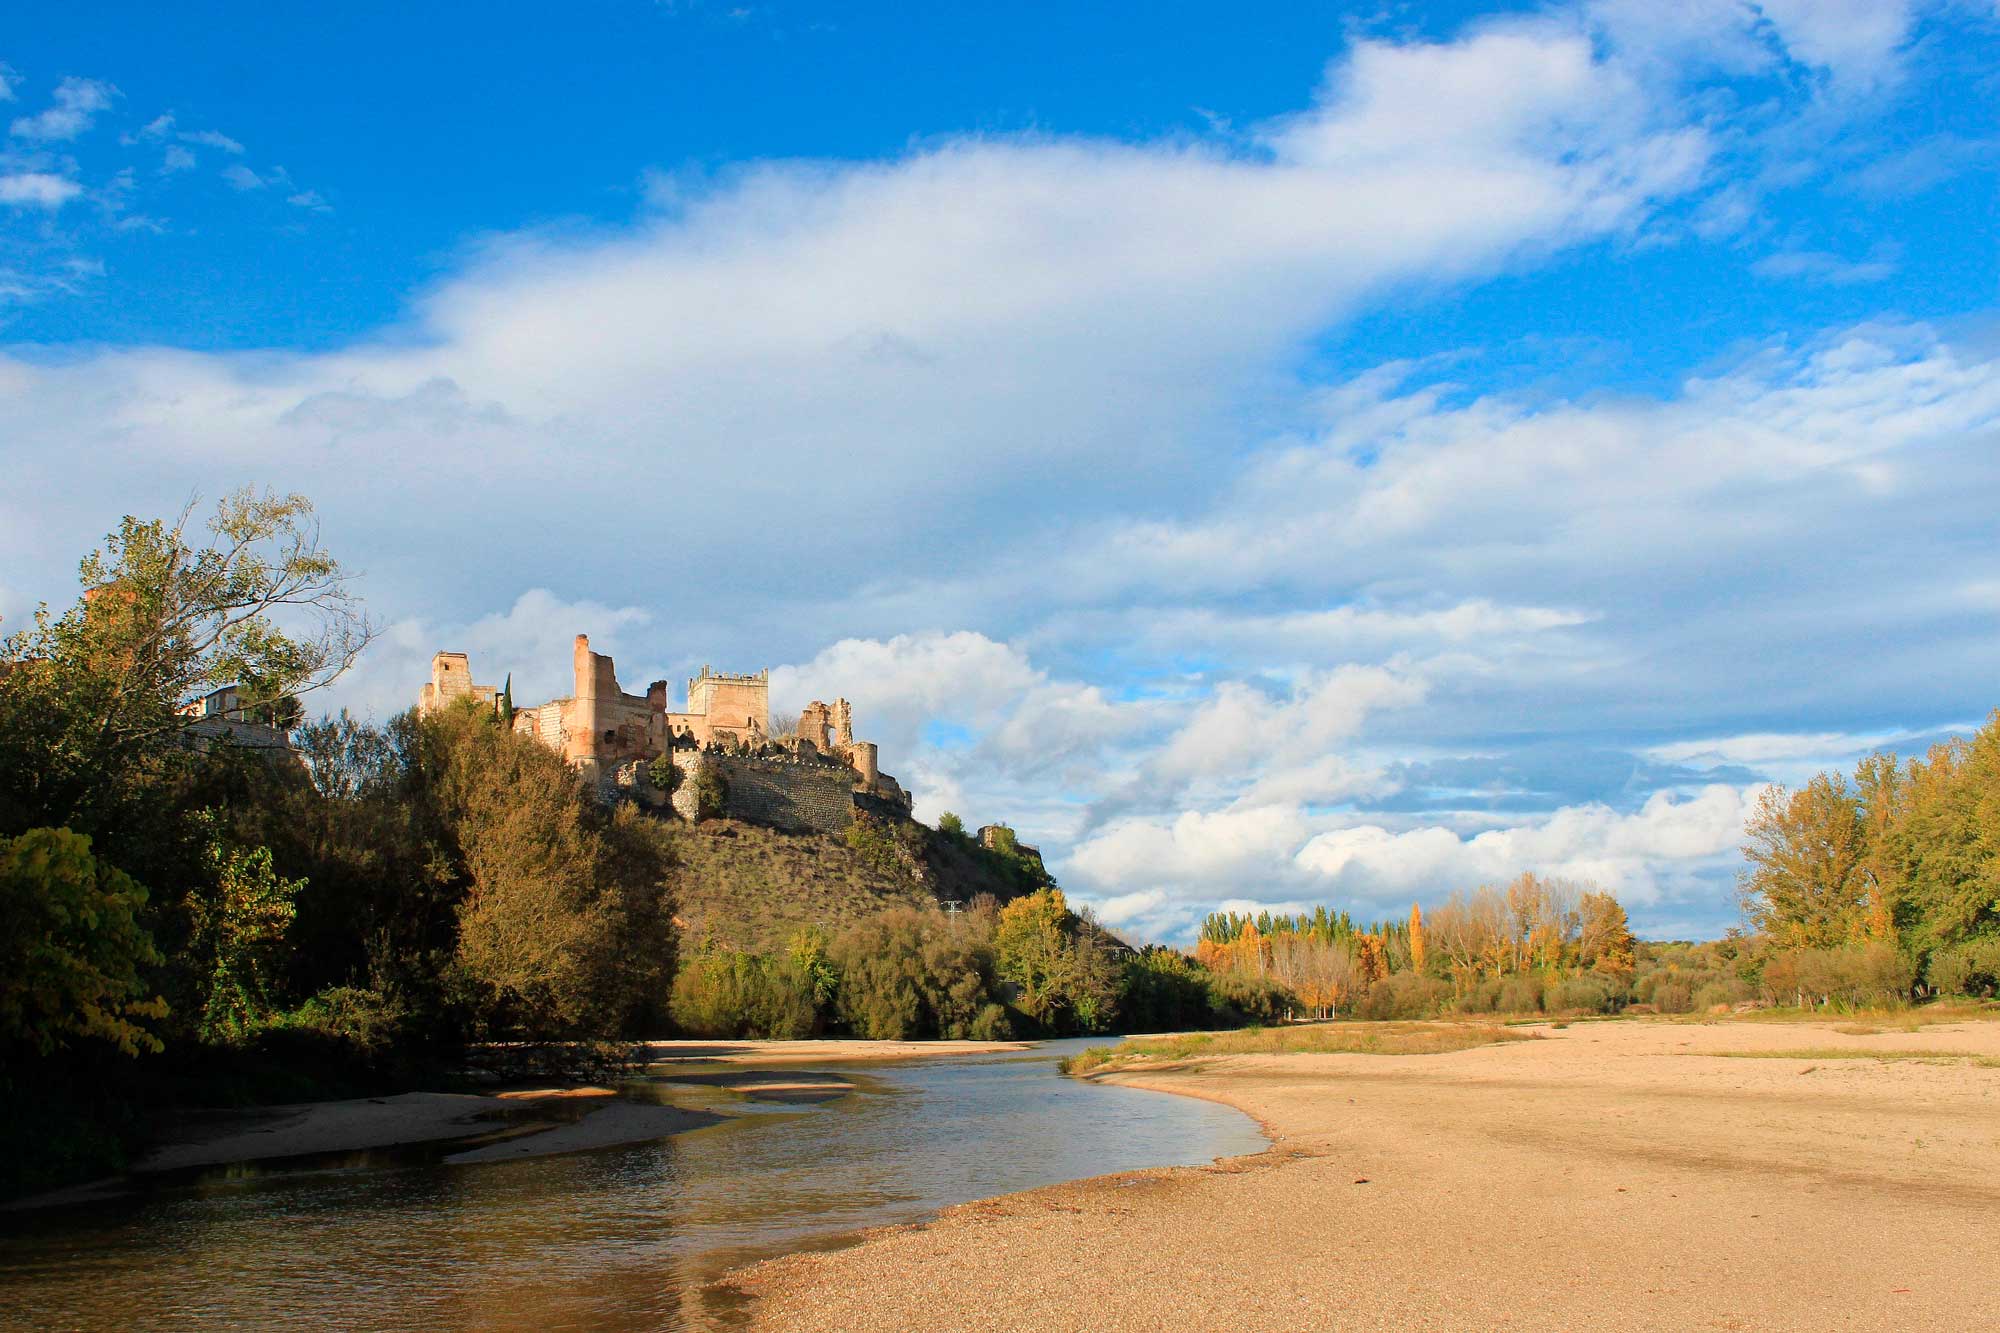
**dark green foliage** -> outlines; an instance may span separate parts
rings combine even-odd
[[[1119,1010],[1123,1028],[1135,1032],[1167,1032],[1209,1027],[1215,1022],[1208,971],[1179,951],[1153,946],[1133,956],[1124,966]]]
[[[148,996],[145,970],[162,960],[138,917],[146,899],[146,891],[125,874],[96,860],[88,838],[63,829],[34,829],[12,839],[0,838],[0,1054],[46,1056],[79,1041],[106,1041],[128,1055],[161,1048],[147,1021],[164,1017],[164,1005]]]
[[[1298,1007],[1297,998],[1276,982],[1233,974],[1212,975],[1210,983],[1212,1013],[1210,1026],[1233,1027],[1278,1023]]]
[[[717,766],[710,764],[702,767],[695,780],[695,816],[698,821],[721,818],[727,807],[728,791],[727,781]]]
[[[980,1027],[989,1033],[1008,1023],[1004,1012],[989,1012],[999,1006],[992,941],[995,913],[989,903],[954,916],[931,910],[893,909],[853,925],[834,939],[827,956],[840,977],[837,1010],[840,1020],[857,1036],[873,1039],[905,1039],[923,1037],[972,1037]]]
[[[717,947],[704,947],[685,957],[672,986],[671,1014],[676,1027],[686,1035],[703,1038],[802,1038],[812,1034],[817,1024],[813,978],[791,964]]]
[[[1971,996],[1990,996],[2000,989],[2000,938],[1986,937],[1939,951],[1932,956],[1928,971],[1930,981],[1941,993]]]

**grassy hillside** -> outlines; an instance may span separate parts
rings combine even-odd
[[[678,913],[690,943],[709,938],[758,953],[778,953],[798,928],[816,924],[832,935],[850,923],[893,906],[927,907],[941,900],[967,901],[984,892],[1005,900],[1034,887],[1027,876],[996,854],[909,821],[868,821],[856,838],[787,832],[733,820],[714,820],[681,829],[676,840]]]

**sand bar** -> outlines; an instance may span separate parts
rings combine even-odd
[[[1211,1168],[1143,1171],[961,1206],[925,1226],[877,1231],[851,1249],[772,1260],[727,1280],[752,1298],[751,1326],[764,1329],[1648,1329],[1965,1329],[1984,1325],[2000,1307],[2000,1066],[2000,1023],[1965,1022],[1909,1032],[1845,1033],[1835,1024],[1617,1022],[1548,1030],[1546,1039],[1433,1056],[1269,1055],[1115,1076],[1121,1082],[1229,1102],[1260,1118],[1276,1141],[1268,1153]],[[1832,1058],[1862,1052],[1935,1056],[1935,1061]]]

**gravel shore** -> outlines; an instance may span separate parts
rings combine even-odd
[[[849,1249],[777,1259],[731,1277],[755,1329],[927,1330],[1380,1329],[1968,1329],[1988,1326],[2000,1304],[2000,1023],[1969,1022],[1874,1034],[1831,1024],[1638,1021],[1543,1029],[1547,1039],[1432,1056],[1288,1055],[1235,1057],[1203,1066],[1111,1076],[1129,1084],[1226,1101],[1259,1118],[1275,1139],[1270,1152],[1216,1166],[1109,1177],[961,1206],[925,1226],[878,1231]]]

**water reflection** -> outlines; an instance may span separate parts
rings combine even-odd
[[[725,1114],[723,1122],[656,1142],[557,1157],[463,1166],[442,1165],[436,1149],[311,1164],[317,1169],[219,1171],[130,1200],[11,1218],[0,1235],[0,1324],[39,1328],[706,1328],[731,1322],[729,1296],[702,1287],[725,1269],[776,1253],[829,1244],[862,1227],[917,1220],[953,1202],[1146,1165],[1193,1164],[1262,1148],[1263,1140],[1246,1116],[1206,1102],[1079,1083],[1055,1075],[1054,1059],[1078,1043],[1054,1043],[1029,1053],[872,1066],[824,1066],[855,1091],[820,1086],[727,1091],[736,1076],[642,1083],[629,1095]]]

